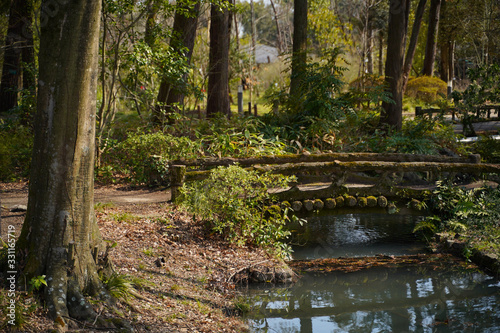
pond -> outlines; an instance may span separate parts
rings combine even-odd
[[[305,259],[353,257],[345,267],[339,270],[335,264],[329,269],[328,260],[298,260],[303,263],[321,262],[326,264],[311,265],[304,269],[298,282],[288,286],[251,285],[244,291],[252,309],[247,318],[252,332],[460,332],[500,332],[500,285],[499,281],[480,272],[474,267],[451,256],[424,254],[425,248],[415,238],[411,231],[415,225],[422,217],[412,215],[362,214],[343,214],[309,218],[307,225],[294,231],[296,241],[303,245],[294,247],[294,259]],[[369,259],[360,258],[375,255],[386,258],[384,265],[378,265],[376,257]],[[402,255],[413,260],[390,259]],[[355,262],[364,262],[356,267]]]

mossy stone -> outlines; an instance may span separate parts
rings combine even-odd
[[[325,207],[328,209],[334,209],[336,206],[336,200],[333,198],[329,198],[325,200]]]
[[[387,207],[388,203],[388,202],[387,198],[383,196],[379,196],[377,199],[378,206],[383,208]]]
[[[365,197],[358,197],[357,202],[358,206],[362,208],[366,207],[368,205],[367,200],[367,198]]]
[[[294,201],[291,206],[291,208],[294,210],[292,211],[298,212],[302,209],[303,205],[301,201]]]
[[[335,198],[337,208],[338,207],[343,207],[345,203],[344,197],[340,196]]]
[[[376,197],[372,196],[369,196],[365,199],[367,199],[367,203],[368,207],[376,207],[378,202]]]
[[[345,199],[345,202],[348,207],[355,207],[357,205],[357,201],[355,197],[351,196],[347,196]]]
[[[303,204],[304,208],[308,211],[312,211],[314,208],[314,202],[311,200],[307,200],[309,199],[305,200],[304,199]]]
[[[320,199],[315,199],[314,202],[314,208],[318,210],[320,210],[324,208],[324,202]]]

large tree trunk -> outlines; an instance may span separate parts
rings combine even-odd
[[[387,53],[385,71],[385,79],[388,91],[390,93],[394,103],[383,102],[382,106],[383,108],[380,121],[382,125],[387,125],[396,130],[400,130],[402,126],[402,108],[403,86],[403,62],[405,47],[409,14],[410,0],[390,0],[390,10],[388,32],[389,30],[388,38]]]
[[[405,59],[403,73],[403,93],[405,92],[407,84],[409,79],[410,73],[412,66],[415,53],[419,34],[425,8],[427,0],[420,0],[418,4],[413,25],[412,32],[410,39],[408,48]]]
[[[175,15],[170,44],[174,51],[180,53],[184,49],[185,51],[184,56],[187,62],[190,62],[194,47],[200,7],[200,2],[198,1],[193,5],[188,2],[178,1]],[[178,105],[183,103],[184,99],[184,93],[182,89],[173,85],[164,78],[162,78],[157,98],[157,104],[153,111],[153,123],[160,124],[166,121],[170,121],[168,116],[176,111]],[[186,75],[183,80],[187,80]]]
[[[230,117],[229,85],[229,56],[230,26],[231,22],[228,9],[222,9],[214,4],[211,4],[211,11],[210,40],[209,64],[207,100],[207,117],[213,117],[219,113]]]
[[[93,315],[92,307],[85,302],[82,293],[95,295],[102,291],[92,250],[97,249],[100,244],[100,236],[93,209],[94,199],[93,190],[97,64],[101,0],[75,0],[58,3],[58,8],[42,27],[41,34],[39,60],[40,66],[38,104],[28,206],[28,211],[17,246],[23,262],[23,276],[28,280],[33,277],[46,275],[47,286],[44,295],[50,314],[59,323],[65,322],[67,316],[83,319]],[[42,2],[42,7],[49,6],[51,1]]]
[[[290,96],[300,98],[301,93],[302,77],[301,73],[302,73],[307,61],[307,29],[308,23],[307,19],[308,11],[308,4],[307,0],[294,0],[294,11],[293,34],[292,56],[290,88]]]
[[[434,64],[436,55],[437,41],[440,8],[441,4],[441,0],[431,0],[429,15],[429,20],[427,38],[424,61],[423,74],[429,76],[433,76],[434,68]]]

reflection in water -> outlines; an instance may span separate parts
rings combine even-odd
[[[271,290],[258,289],[248,290],[248,296],[254,305],[254,310],[249,317],[249,322],[254,332],[438,332],[500,332],[500,286],[497,281],[480,273],[440,272],[423,268],[401,268],[378,268],[352,273],[307,273],[294,285],[288,288],[275,288]]]
[[[452,265],[444,264],[438,265],[395,265],[391,267],[375,267],[353,272],[305,272],[296,284],[288,287],[264,289],[254,286],[247,291],[249,302],[254,306],[247,318],[253,332],[300,332],[305,333],[350,332],[500,332],[500,282],[478,272],[465,272]],[[308,224],[293,231],[294,241],[303,245],[294,247],[294,259],[305,259],[372,256],[377,254],[396,255],[420,253],[424,252],[423,244],[417,243],[411,229],[423,217],[379,214],[348,214],[334,216],[308,218]],[[432,257],[433,262],[441,262],[439,258]]]
[[[412,231],[416,223],[421,220],[422,216],[378,214],[347,214],[343,215],[316,216],[308,218],[305,226],[297,226],[293,231],[294,243],[299,245],[293,247],[293,259],[307,259],[326,258],[372,256],[379,254],[396,255],[406,255],[424,252],[424,245],[417,241]]]

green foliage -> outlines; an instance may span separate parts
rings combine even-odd
[[[131,277],[127,275],[117,274],[119,273],[113,273],[110,277],[103,279],[104,285],[111,296],[117,299],[121,299],[128,300],[132,296],[133,298],[135,292],[134,283]]]
[[[429,235],[430,236],[437,232],[439,227],[441,223],[441,219],[437,216],[433,216],[425,219],[417,223],[413,230],[413,233],[421,232],[425,235]]]
[[[253,130],[250,126],[245,128],[217,128],[212,123],[210,133],[199,137],[206,155],[217,157],[227,156],[236,157],[244,157],[281,154],[284,152],[284,144],[276,138],[270,138],[266,139],[263,134]]]
[[[12,181],[28,177],[30,168],[33,143],[33,134],[31,129],[18,123],[18,121],[4,121],[0,118],[0,182]]]
[[[33,277],[29,282],[30,288],[29,286],[29,291],[37,291],[43,286],[47,286],[47,283],[45,279],[46,275],[40,275],[42,276]]]
[[[498,83],[500,80],[500,65],[496,64],[492,64],[487,66],[485,65],[469,69],[467,73],[471,83],[463,92],[454,91],[453,96],[456,106],[463,112],[475,112],[475,107],[486,104],[496,104],[500,103],[500,89]]]
[[[291,179],[280,175],[260,174],[254,171],[249,171],[234,165],[226,168],[222,167],[213,170],[208,179],[183,185],[182,196],[179,203],[190,211],[198,218],[206,222],[210,231],[221,235],[231,243],[239,246],[246,245],[253,245],[265,248],[282,257],[289,256],[290,248],[284,241],[290,233],[284,228],[288,220],[287,209],[281,210],[277,205],[264,209],[263,204],[271,198],[268,189],[286,186]]]
[[[500,140],[496,140],[488,136],[481,136],[480,139],[473,144],[472,150],[476,153],[480,154],[484,162],[489,163],[500,163]]]
[[[424,154],[437,154],[445,147],[458,153],[464,153],[465,150],[461,144],[457,142],[457,137],[451,124],[446,124],[439,119],[421,118],[409,119],[403,122],[403,127],[401,131],[395,132],[382,130],[376,127],[376,122],[373,115],[367,112],[363,113],[360,112],[358,117],[349,117],[349,127],[354,129],[337,138],[342,141],[344,150],[382,153],[384,152]]]
[[[441,98],[441,96],[446,96],[447,92],[447,83],[436,77],[423,76],[415,78],[409,80],[407,85],[406,92],[406,96],[417,99],[426,103],[430,104],[435,102]]]
[[[316,62],[309,62],[304,65],[300,73],[301,82],[298,93],[290,95],[288,86],[280,87],[272,86],[266,93],[266,99],[274,112],[267,114],[264,118],[264,125],[262,131],[269,137],[278,137],[288,142],[292,145],[296,145],[300,148],[308,146],[320,146],[319,148],[327,149],[332,136],[340,121],[344,119],[347,114],[353,111],[351,101],[343,95],[342,90],[344,86],[343,75],[345,68],[338,65],[338,59],[341,53],[340,49],[336,49],[325,52],[326,56]]]
[[[349,92],[346,96],[350,99],[353,105],[358,105],[362,108],[370,109],[371,106],[375,105],[375,108],[380,107],[381,102],[394,103],[389,94],[386,90],[384,77],[369,74],[365,74],[352,81],[349,85]],[[366,106],[362,104],[366,102]]]
[[[498,252],[498,239],[500,236],[500,211],[498,208],[500,204],[500,188],[481,188],[469,190],[449,185],[444,185],[438,181],[437,188],[432,195],[429,205],[432,210],[440,216],[433,220],[435,227],[432,231],[443,230],[459,233],[462,238],[467,240],[467,251],[471,251],[473,248],[480,249],[489,249],[494,252]]]
[[[201,158],[206,156],[217,157],[245,157],[284,154],[286,145],[277,137],[266,137],[264,133],[260,133],[258,129],[261,123],[258,119],[250,118],[229,120],[223,117],[207,121],[202,121],[195,125],[186,119],[180,119],[178,123],[166,128],[169,133],[158,132],[150,133],[144,133],[140,132],[132,133],[123,141],[108,148],[103,155],[101,164],[97,173],[101,181],[113,181],[118,175],[125,176],[127,180],[137,184],[145,183],[150,184],[168,184],[169,180],[168,162],[182,158],[187,159]]]
[[[467,73],[471,83],[463,92],[455,91],[453,93],[453,99],[461,116],[465,134],[475,136],[474,129],[471,124],[474,119],[478,117],[483,118],[486,114],[477,114],[476,107],[487,104],[500,104],[500,89],[498,83],[500,80],[500,66],[497,64],[492,64],[488,66],[484,65],[469,69]]]
[[[126,222],[128,223],[133,222],[133,221],[138,219],[138,217],[130,213],[126,212],[124,213],[122,213],[112,214],[112,217],[115,221],[120,222]]]
[[[127,139],[111,148],[107,151],[103,157],[103,162],[107,165],[112,165],[114,172],[118,172],[126,176],[131,181],[137,183],[148,183],[153,175],[159,174],[163,181],[167,179],[166,168],[168,160],[177,159],[181,157],[187,158],[198,157],[200,149],[199,143],[194,142],[186,137],[177,137],[159,132],[146,134],[138,132],[139,133],[131,133]]]

